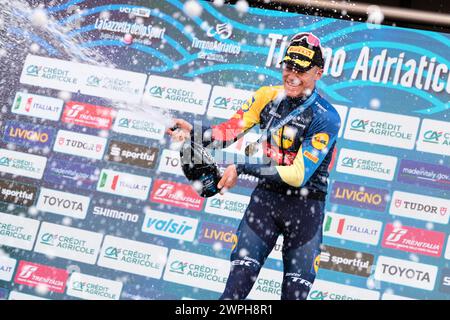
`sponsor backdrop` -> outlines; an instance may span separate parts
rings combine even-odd
[[[242,175],[237,186],[225,195],[205,199],[198,197],[180,171],[178,152],[170,149],[170,142],[164,139],[164,126],[144,110],[153,106],[177,116],[217,123],[228,118],[261,86],[281,83],[279,61],[288,38],[299,31],[312,31],[321,37],[326,53],[325,75],[318,85],[319,91],[336,106],[343,122],[333,162],[324,225],[324,246],[312,269],[321,267],[308,299],[450,299],[449,230],[450,204],[449,35],[256,9],[200,2],[200,9],[183,11],[183,0],[133,2],[53,1],[43,8],[63,26],[69,27],[69,37],[81,37],[80,45],[94,49],[118,66],[114,69],[82,61],[68,60],[49,39],[27,32],[26,40],[37,43],[40,49],[24,55],[19,64],[10,65],[4,57],[1,79],[8,79],[1,92],[0,195],[0,243],[3,254],[0,260],[0,299],[217,299],[224,288],[229,270],[229,255],[236,238],[235,231],[249,201],[256,179]],[[281,237],[263,269],[248,299],[279,299],[282,279]],[[223,163],[242,158],[246,143],[256,138],[255,131],[225,150],[214,153]],[[117,100],[140,104],[140,112],[118,108]],[[25,36],[19,27],[6,29],[13,39]],[[13,41],[4,48],[14,51]],[[194,10],[201,15],[189,16]]]

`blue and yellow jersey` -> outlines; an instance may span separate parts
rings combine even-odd
[[[300,98],[292,98],[284,96],[281,101],[275,113],[273,105],[278,96],[284,94],[283,86],[267,86],[259,88],[249,100],[227,121],[211,127],[202,129],[202,136],[205,146],[224,147],[234,142],[254,126],[258,124],[270,133],[263,145],[263,152],[266,159],[271,159],[265,164],[237,164],[238,174],[245,173],[258,177],[260,186],[283,192],[304,187],[310,191],[327,193],[327,186],[328,170],[340,126],[340,117],[334,107],[324,99],[314,90],[312,102],[301,112],[277,130],[273,130],[296,109],[307,104]],[[273,116],[273,120],[267,129],[267,124]]]

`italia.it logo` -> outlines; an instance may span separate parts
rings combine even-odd
[[[216,108],[227,109],[229,102],[230,104],[231,98],[219,97],[218,97],[214,100],[214,107]]]
[[[344,228],[345,224],[345,218],[341,218],[343,219],[338,219],[338,225],[336,231],[339,235],[342,235],[343,233]],[[330,231],[332,228],[333,218],[329,216],[327,216],[326,221],[324,227],[324,232],[330,232]]]
[[[105,173],[102,173],[102,175],[100,179],[100,183],[99,187],[101,188],[105,188],[107,186],[107,182],[109,175]],[[110,189],[115,190],[116,190],[119,179],[119,175],[114,175],[112,179],[110,186],[109,184]]]
[[[438,132],[433,130],[429,130],[425,132],[423,136],[423,141],[426,142],[431,143],[438,144],[441,137],[443,133],[442,131],[440,132]]]
[[[105,255],[104,253],[105,258],[113,259],[114,260],[118,260],[118,256],[119,256],[120,249],[119,249],[115,247],[108,247],[105,251]]]
[[[173,272],[181,274],[184,274],[185,270],[188,265],[188,263],[186,262],[184,262],[177,260],[173,262],[172,262],[170,266],[170,271]]]
[[[350,130],[358,131],[361,132],[365,132],[367,126],[369,122],[369,120],[356,119],[352,121],[351,124]]]
[[[40,243],[45,245],[54,246],[54,241],[57,236],[49,233],[46,233],[41,236],[41,240]]]
[[[39,76],[39,70],[42,68],[36,65],[31,65],[27,67],[26,71],[27,75],[37,77]]]
[[[355,163],[357,159],[358,158],[344,157],[342,160],[342,166],[346,167],[353,168]]]
[[[18,95],[16,101],[14,105],[13,110],[19,110],[22,105],[23,99],[21,95]],[[33,103],[33,97],[30,97],[26,99],[25,107],[25,111],[28,112],[30,111]]]
[[[166,87],[154,86],[150,88],[149,93],[154,97],[158,98],[162,98],[164,91],[165,93]]]

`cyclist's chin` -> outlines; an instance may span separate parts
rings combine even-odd
[[[290,86],[289,84],[285,83],[284,86],[286,96],[291,97],[298,97],[303,95],[304,88],[300,85],[298,86]]]

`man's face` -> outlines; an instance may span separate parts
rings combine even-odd
[[[310,95],[315,86],[315,82],[321,78],[323,71],[322,69],[316,66],[305,72],[301,72],[293,70],[289,65],[283,63],[283,73],[282,75],[285,92],[288,97],[301,97],[306,95]]]

